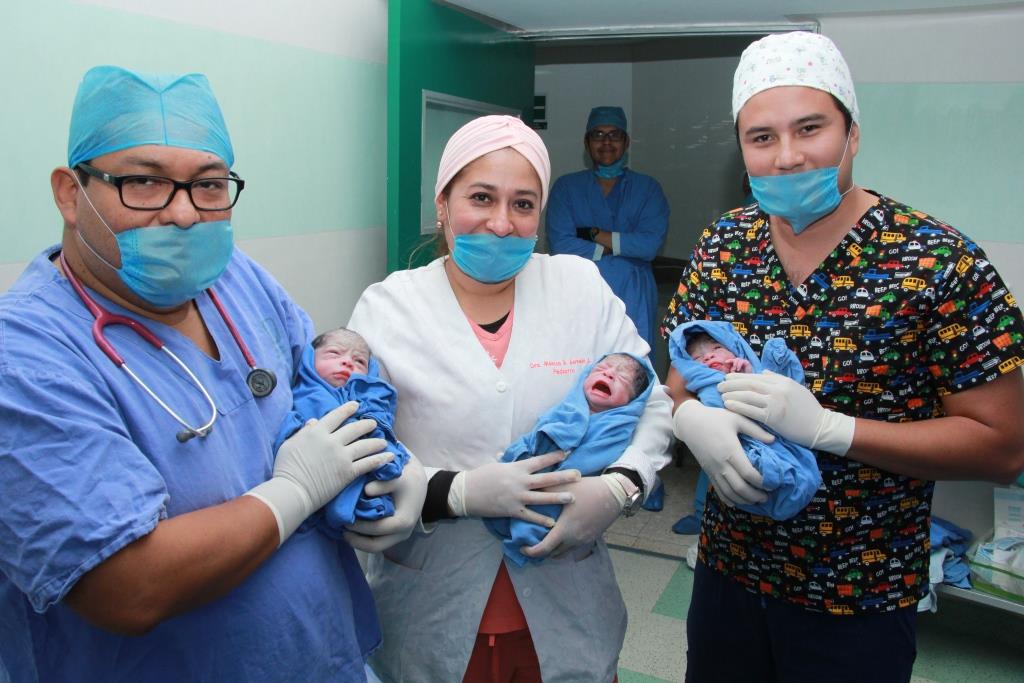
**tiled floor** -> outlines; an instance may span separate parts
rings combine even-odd
[[[620,660],[619,683],[682,682],[685,669],[685,622],[692,586],[692,572],[680,558],[697,537],[677,536],[669,528],[679,517],[692,511],[692,496],[697,472],[690,460],[679,469],[673,465],[662,472],[667,487],[664,511],[658,513],[642,512],[633,518],[620,520],[607,533],[616,572],[629,612],[629,624]],[[918,654],[914,669],[913,683],[1021,683],[1024,679],[1024,617],[941,595],[938,612],[919,614]]]

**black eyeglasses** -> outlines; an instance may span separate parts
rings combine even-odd
[[[234,173],[229,171],[229,177],[219,177],[199,178],[185,182],[159,176],[141,175],[125,175],[117,176],[102,171],[85,163],[78,163],[76,169],[118,188],[120,200],[125,207],[137,210],[161,210],[170,204],[178,190],[185,190],[195,208],[201,211],[224,211],[233,207],[244,187],[244,181]]]
[[[587,137],[590,141],[600,142],[606,139],[611,142],[620,142],[626,139],[627,134],[620,129],[614,129],[609,131],[605,131],[596,129],[588,132]]]

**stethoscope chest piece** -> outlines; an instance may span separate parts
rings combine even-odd
[[[270,395],[277,385],[277,378],[273,372],[262,368],[253,368],[247,375],[246,382],[250,390],[255,398],[262,398]]]

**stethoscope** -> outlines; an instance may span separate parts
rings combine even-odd
[[[63,271],[76,293],[95,319],[92,328],[93,337],[97,345],[115,365],[125,370],[135,382],[184,428],[175,435],[179,442],[184,443],[196,436],[204,437],[210,432],[217,417],[217,408],[212,398],[201,382],[179,357],[170,350],[160,339],[137,320],[113,313],[101,307],[86,291],[71,269],[62,250],[59,257]],[[208,421],[200,427],[193,427],[187,423],[162,400],[131,370],[106,337],[102,329],[109,325],[125,325],[154,347],[165,352],[188,376],[201,392],[211,411]],[[250,369],[245,381],[255,398],[267,397],[276,387],[277,379],[272,371],[257,367],[254,358],[215,292],[210,288],[205,290],[231,334]]]

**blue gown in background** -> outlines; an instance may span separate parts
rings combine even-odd
[[[668,228],[669,205],[660,185],[654,178],[626,169],[606,198],[592,170],[586,170],[562,176],[553,185],[547,207],[546,228],[550,254],[574,254],[590,260],[594,259],[595,243],[577,237],[577,228],[592,227],[619,233],[619,254],[606,254],[595,262],[612,291],[625,303],[627,314],[634,323],[641,337],[653,348],[657,292],[651,264],[665,240]]]
[[[697,320],[681,324],[669,336],[669,354],[672,365],[685,381],[687,390],[696,395],[704,405],[722,408],[724,404],[716,385],[725,380],[725,373],[708,367],[693,359],[685,349],[689,336],[701,333],[708,334],[738,357],[748,360],[753,365],[753,372],[769,370],[803,383],[804,373],[798,359],[781,338],[773,338],[766,341],[761,359],[757,358],[753,350],[729,322]],[[770,495],[765,502],[752,505],[738,505],[745,511],[779,520],[789,519],[804,509],[814,496],[822,482],[816,458],[811,450],[788,441],[775,434],[776,440],[769,445],[740,433],[740,441],[751,463],[763,476],[762,488]]]
[[[394,505],[390,494],[379,496],[364,496],[363,490],[367,482],[373,480],[387,481],[398,477],[409,458],[408,450],[397,438],[393,430],[394,414],[397,402],[397,393],[393,386],[379,377],[379,366],[375,358],[370,357],[366,374],[353,373],[342,387],[333,387],[320,377],[315,370],[315,351],[310,344],[303,351],[296,380],[293,386],[293,407],[281,424],[274,446],[275,454],[285,440],[312,418],[319,419],[332,410],[350,401],[359,402],[359,409],[344,424],[365,418],[374,419],[378,426],[364,438],[382,438],[388,443],[387,450],[395,455],[394,459],[368,474],[357,478],[323,508],[327,531],[342,532],[344,526],[351,524],[357,519],[370,521],[393,515]]]
[[[583,476],[597,474],[618,460],[631,441],[637,422],[646,408],[647,400],[657,379],[648,361],[626,353],[638,361],[648,374],[647,388],[625,405],[592,414],[583,390],[583,383],[600,359],[583,370],[565,399],[541,415],[532,429],[509,446],[502,457],[502,462],[514,462],[562,449],[569,456],[557,466],[544,471],[578,469]],[[487,528],[502,539],[505,556],[518,566],[541,562],[544,558],[529,558],[520,552],[521,547],[535,545],[544,539],[549,529],[533,522],[505,517],[483,519]],[[532,509],[557,521],[562,505],[529,506]]]

